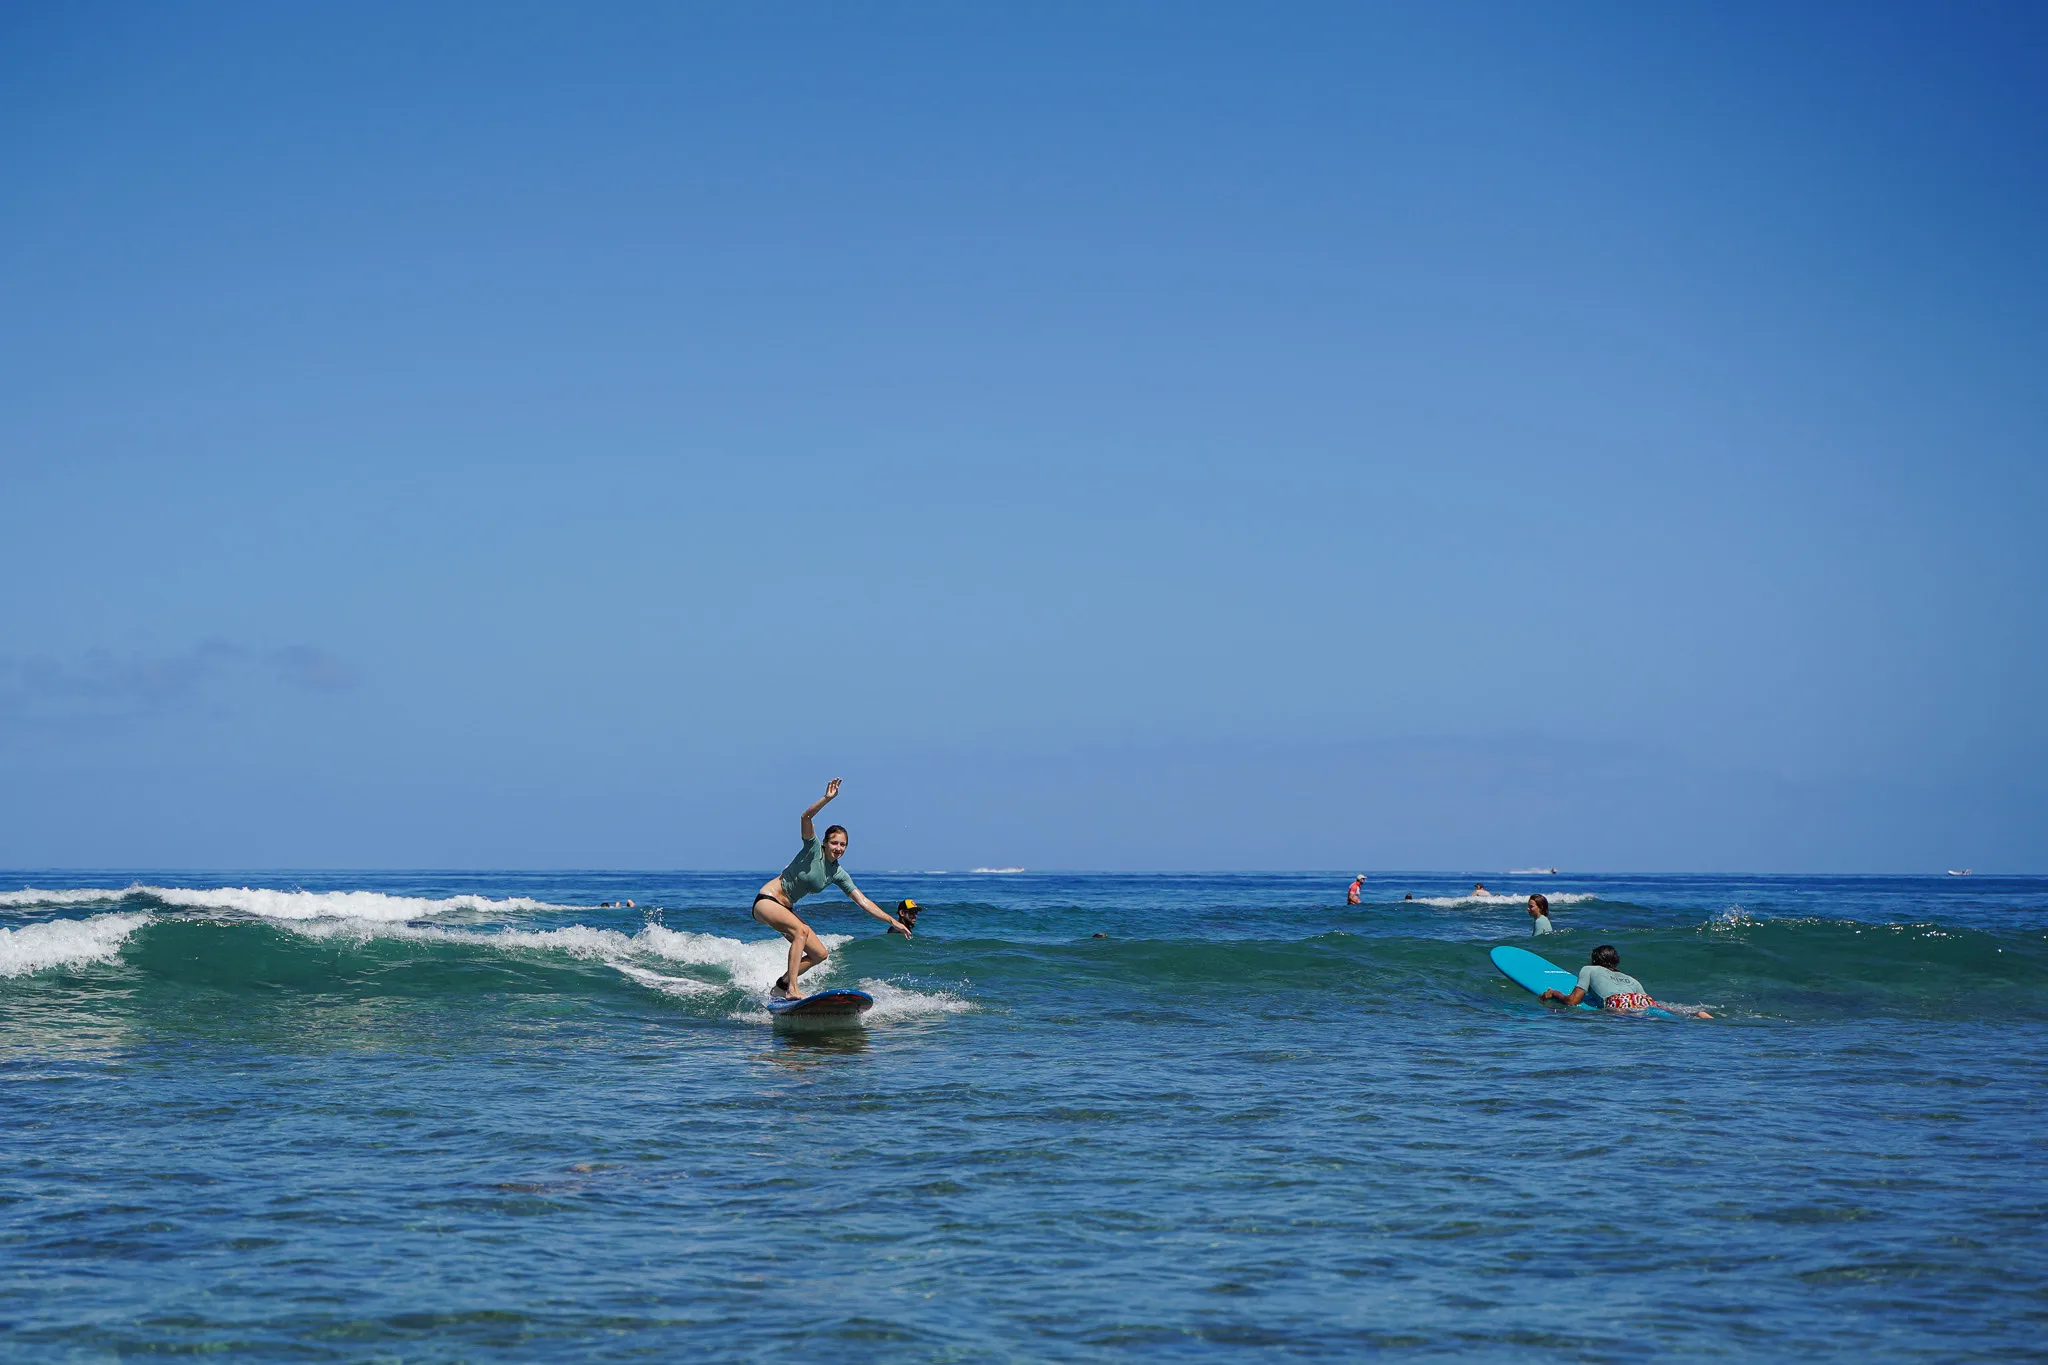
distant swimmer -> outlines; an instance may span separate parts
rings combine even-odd
[[[1554,928],[1549,917],[1549,903],[1546,896],[1538,893],[1530,895],[1528,899],[1527,911],[1533,922],[1533,934],[1542,935],[1554,932]]]
[[[1475,883],[1472,893],[1472,897],[1488,897],[1490,894],[1482,883]]]
[[[1554,988],[1543,991],[1540,998],[1546,1003],[1559,1003],[1575,1008],[1591,993],[1603,1010],[1634,1013],[1656,1008],[1676,1013],[1688,1013],[1704,1020],[1713,1017],[1704,1010],[1681,1010],[1669,1005],[1661,1005],[1650,997],[1637,979],[1618,970],[1620,961],[1618,952],[1612,945],[1601,945],[1593,949],[1589,965],[1579,970],[1575,987],[1568,995]]]
[[[1414,898],[1412,893],[1406,893],[1403,898],[1404,901],[1413,901]]]
[[[757,893],[751,910],[754,919],[784,936],[790,944],[787,972],[775,984],[774,991],[797,996],[800,973],[825,962],[830,954],[818,936],[794,911],[795,902],[834,883],[865,912],[888,925],[890,930],[911,937],[911,927],[876,906],[857,887],[838,863],[848,845],[847,831],[840,825],[829,826],[821,846],[812,818],[839,794],[841,778],[829,781],[824,796],[804,811],[799,822],[803,846],[780,875],[767,881]]]
[[[1347,905],[1358,905],[1362,903],[1361,887],[1366,880],[1365,874],[1359,874],[1347,889]]]

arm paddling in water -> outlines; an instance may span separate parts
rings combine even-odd
[[[839,864],[848,844],[848,834],[843,826],[829,826],[821,843],[815,831],[814,817],[839,794],[841,779],[830,780],[823,796],[804,811],[799,822],[803,846],[780,876],[768,880],[757,893],[752,909],[753,918],[789,939],[790,947],[787,971],[774,988],[797,996],[800,974],[826,961],[830,953],[816,933],[795,913],[795,904],[804,896],[823,889],[828,884],[836,885],[865,912],[889,926],[889,930],[911,937],[911,928],[867,899]]]

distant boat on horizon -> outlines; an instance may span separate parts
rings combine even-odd
[[[1964,869],[1960,870],[1950,869],[1946,874],[1950,876],[1968,876],[1972,875],[1972,869]]]
[[[1557,875],[1558,871],[1555,867],[1547,868],[1534,868],[1509,869],[1509,875]]]

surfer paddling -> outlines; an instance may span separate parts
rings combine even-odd
[[[1655,1008],[1675,1014],[1690,1014],[1703,1020],[1713,1017],[1704,1010],[1685,1009],[1654,1001],[1636,978],[1619,971],[1620,958],[1617,949],[1610,945],[1600,945],[1592,951],[1589,965],[1579,970],[1575,986],[1569,994],[1553,988],[1544,990],[1539,997],[1546,1003],[1559,1003],[1571,1008],[1577,1006],[1591,993],[1603,1010],[1627,1013],[1638,1013]]]
[[[797,996],[800,973],[823,963],[830,954],[820,938],[795,912],[794,905],[806,895],[823,890],[828,883],[836,885],[865,912],[888,925],[890,930],[911,937],[910,927],[877,906],[861,892],[838,863],[849,843],[846,828],[835,824],[827,828],[822,844],[815,831],[814,817],[838,795],[842,779],[834,778],[828,784],[822,797],[803,812],[800,822],[802,848],[778,877],[772,878],[758,890],[752,908],[752,918],[782,935],[790,944],[787,972],[775,982],[774,993]]]

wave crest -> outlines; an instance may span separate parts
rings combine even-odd
[[[148,913],[133,912],[104,914],[81,920],[55,920],[14,929],[0,929],[0,977],[12,978],[52,967],[80,965],[113,959],[133,932],[152,920]]]
[[[494,914],[509,912],[573,908],[523,897],[498,900],[470,894],[441,898],[395,896],[373,891],[320,892],[243,887],[203,889],[165,887],[135,883],[124,889],[89,888],[54,890],[30,888],[0,894],[0,907],[52,906],[148,900],[169,908],[227,911],[273,920],[294,921],[349,919],[377,922],[405,922],[464,912]]]
[[[1418,897],[1402,904],[1427,905],[1440,908],[1454,908],[1478,906],[1526,907],[1530,893],[1506,895],[1489,893],[1485,895],[1464,895],[1440,897]],[[1593,893],[1541,892],[1551,905],[1566,905],[1592,901],[1600,898]]]

